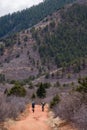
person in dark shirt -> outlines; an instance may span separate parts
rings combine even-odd
[[[42,111],[44,111],[45,102],[43,102],[41,103],[42,107]]]
[[[35,108],[35,102],[33,100],[32,105],[32,110],[34,114]]]

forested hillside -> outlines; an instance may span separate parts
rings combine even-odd
[[[0,18],[0,37],[2,37],[13,32],[22,31],[20,30],[26,29],[30,27],[31,27],[36,24],[40,21],[45,17],[48,15],[52,14],[53,12],[62,7],[66,4],[69,3],[76,1],[74,0],[45,0],[44,2],[36,6],[34,6],[28,9],[24,10],[23,11],[11,14],[11,15],[9,14]]]
[[[74,4],[74,5],[67,9],[66,8],[61,10],[60,13],[60,23],[58,23],[53,20],[53,22],[52,22],[43,29],[38,29],[40,30],[33,32],[36,33],[35,38],[39,47],[39,52],[43,62],[44,63],[48,62],[50,59],[50,61],[54,60],[58,67],[60,67],[64,64],[71,63],[71,65],[74,61],[78,60],[80,64],[80,60],[83,56],[85,58],[87,55],[87,6],[82,4]]]
[[[35,105],[40,104],[40,102],[45,102],[51,112],[53,111],[53,120],[51,123],[52,129],[61,129],[62,125],[64,130],[87,130],[87,0],[78,0],[75,3],[64,6],[65,3],[72,2],[72,0],[45,0],[45,2],[24,11],[16,13],[0,18],[0,130],[7,130],[9,126],[14,124],[16,126],[17,121],[21,120],[22,124],[18,127],[20,130],[23,123],[23,119],[26,123],[23,128],[27,128],[29,130],[27,126],[27,122],[30,122],[26,119],[29,113],[29,120],[32,119],[30,115],[30,106],[32,101],[35,101]],[[36,116],[37,110],[35,106],[35,112],[33,116],[36,122],[44,120],[44,112],[41,112],[43,116]],[[59,118],[64,121],[60,125],[58,124]],[[45,122],[49,123],[49,119]],[[65,125],[68,128],[64,128]],[[41,128],[43,127],[40,123]],[[71,125],[69,128],[69,123]],[[75,129],[72,128],[75,126]],[[11,33],[11,35],[7,35]],[[45,109],[47,111],[46,106]],[[34,130],[36,129],[32,127]]]
[[[1,40],[0,41],[0,64],[8,63],[6,68],[9,68],[10,64],[14,64],[12,63],[11,62],[13,59],[15,65],[17,64],[18,69],[20,73],[19,67],[22,61],[24,63],[22,67],[30,67],[31,65],[31,70],[28,71],[31,72],[32,68],[36,68],[34,75],[38,73],[40,74],[44,72],[44,70],[54,69],[54,66],[60,68],[58,67],[62,67],[73,66],[75,72],[79,72],[82,68],[84,68],[86,63],[85,63],[87,55],[87,47],[86,43],[87,39],[87,5],[85,4],[81,4],[77,3],[79,4],[75,4],[63,7],[62,9],[58,10],[49,16],[46,17],[36,25],[33,28],[24,30],[19,33],[17,33]],[[31,76],[31,73],[27,73],[28,75],[30,74]],[[8,70],[8,74],[10,73]],[[45,69],[42,68],[44,67]],[[6,73],[7,75],[7,70]]]

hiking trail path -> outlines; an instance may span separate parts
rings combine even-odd
[[[27,106],[27,111],[23,114],[25,115],[21,115],[18,120],[19,121],[12,121],[14,122],[10,121],[9,121],[8,125],[8,129],[11,130],[52,130],[49,125],[48,122],[48,108],[46,105],[44,112],[42,112],[42,109],[40,105],[36,105],[35,107],[35,111],[33,114],[31,106]]]
[[[41,105],[35,105],[35,111],[33,114],[32,110],[31,105],[27,105],[25,112],[20,115],[16,120],[17,121],[11,120],[7,121],[5,125],[8,130],[78,130],[78,129],[71,127],[73,126],[69,123],[65,123],[67,122],[60,120],[60,118],[56,119],[58,120],[52,119],[52,112],[49,112],[49,106],[47,105],[46,104],[45,109],[43,113],[42,110]],[[54,123],[55,125],[56,123],[60,124],[58,126],[60,127],[55,127]],[[51,117],[50,115],[51,113]]]

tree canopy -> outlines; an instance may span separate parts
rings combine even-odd
[[[60,66],[63,65],[63,64],[73,62],[73,61],[78,59],[78,60],[83,57],[85,58],[87,55],[87,20],[87,6],[85,5],[74,4],[74,5],[70,7],[66,12],[65,9],[61,11],[61,21],[60,25],[58,22],[57,26],[51,25],[51,24],[44,28],[46,29],[37,31],[37,36],[36,41],[37,39],[37,43],[39,46],[39,52],[42,59],[46,61],[47,60],[48,62],[50,58],[50,61],[54,60],[58,67],[62,67]]]
[[[76,0],[45,0],[44,2],[39,4],[39,5],[31,7],[31,8],[23,10],[23,11],[18,12],[11,14],[9,14],[0,18],[0,37],[2,37],[8,34],[12,34],[12,32],[16,32],[20,31],[24,29],[30,28],[31,27],[39,22],[48,15],[49,15],[58,9],[64,6],[65,4],[70,3]]]

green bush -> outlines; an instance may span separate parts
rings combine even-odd
[[[56,97],[55,95],[50,103],[50,108],[52,108],[59,103],[60,99],[60,98],[57,94]]]
[[[45,78],[48,79],[50,78],[50,74],[48,73],[46,73]]]
[[[10,83],[11,84],[15,84],[16,81],[15,80],[11,80]]]
[[[5,75],[4,74],[0,74],[0,81],[1,83],[5,81]]]
[[[77,87],[76,91],[81,92],[87,93],[87,76],[86,78],[82,78],[78,79],[78,83],[81,84]]]
[[[17,84],[21,86],[25,85],[25,81],[24,80],[22,81],[12,80],[11,79],[10,84]]]
[[[8,92],[7,94],[8,96],[13,95],[22,97],[26,96],[26,92],[25,88],[18,83],[16,83]]]

